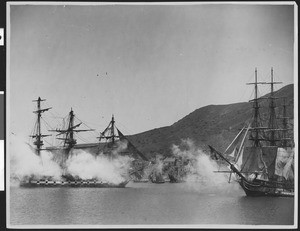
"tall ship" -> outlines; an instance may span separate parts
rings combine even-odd
[[[147,162],[148,160],[129,140],[115,125],[114,115],[109,124],[105,130],[101,132],[98,138],[99,142],[95,143],[77,143],[76,134],[82,132],[94,131],[94,129],[79,129],[82,123],[83,122],[75,123],[75,115],[72,107],[63,126],[64,127],[57,129],[50,129],[47,131],[56,133],[56,139],[60,141],[59,145],[44,147],[44,138],[52,135],[48,134],[42,134],[42,114],[52,108],[41,108],[41,102],[46,100],[39,98],[33,102],[37,102],[37,108],[34,112],[37,116],[33,131],[30,136],[32,139],[32,144],[29,145],[37,156],[41,157],[41,151],[47,151],[53,153],[53,161],[59,164],[62,171],[61,180],[55,180],[50,176],[45,176],[38,179],[34,176],[27,177],[21,181],[20,186],[27,187],[52,187],[56,186],[61,187],[125,187],[130,180],[131,175],[140,171],[137,166],[138,164]],[[126,155],[135,160],[131,162],[131,170],[127,174],[123,176],[124,180],[118,184],[96,179],[98,178],[86,179],[82,179],[69,173],[66,161],[74,155],[74,151],[79,149],[86,151],[96,158],[100,155],[103,155],[110,160],[112,160],[120,155]],[[119,148],[122,144],[127,147]]]
[[[236,179],[244,191],[247,196],[269,196],[294,197],[294,142],[291,133],[293,130],[289,125],[289,117],[287,117],[287,105],[285,99],[281,99],[282,104],[282,116],[277,115],[275,108],[280,106],[277,104],[279,98],[274,94],[274,85],[282,82],[275,82],[273,78],[273,67],[271,70],[271,82],[257,82],[257,69],[255,69],[255,81],[248,85],[254,85],[254,99],[249,101],[253,104],[253,114],[249,123],[239,132],[231,143],[223,153],[217,150],[213,147],[209,145],[211,153],[219,158],[225,165],[229,167],[230,171],[220,171],[223,172],[230,172],[229,181],[230,183],[232,172],[236,177]],[[270,85],[270,93],[265,97],[258,97],[258,85]],[[262,119],[261,110],[262,100],[267,100],[268,104],[268,116],[266,120]]]

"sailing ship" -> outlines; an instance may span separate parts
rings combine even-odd
[[[161,172],[155,171],[149,176],[149,177],[152,183],[156,183],[158,184],[165,183],[165,179],[163,177]]]
[[[129,181],[128,176],[124,176],[125,180],[117,184],[103,181],[95,178],[91,179],[82,179],[77,176],[72,176],[68,171],[66,163],[68,159],[72,156],[75,149],[79,149],[87,151],[95,156],[102,154],[107,156],[111,159],[118,157],[115,155],[128,155],[137,160],[147,161],[147,158],[139,151],[135,147],[126,136],[121,133],[120,130],[115,127],[114,115],[107,128],[102,132],[100,134],[98,143],[77,144],[77,140],[75,138],[75,134],[81,132],[94,131],[94,129],[79,129],[82,122],[75,124],[75,115],[72,107],[68,115],[66,126],[62,129],[48,130],[49,131],[59,133],[56,135],[57,139],[62,141],[62,144],[58,146],[51,146],[43,148],[44,143],[42,138],[49,136],[41,133],[41,122],[42,114],[52,108],[41,109],[41,102],[46,100],[39,98],[33,102],[37,102],[37,110],[33,112],[38,115],[33,133],[30,137],[34,139],[32,148],[37,156],[41,156],[41,151],[44,150],[51,152],[53,155],[53,160],[58,163],[63,173],[60,180],[55,180],[50,176],[45,176],[40,179],[36,179],[35,176],[27,177],[21,181],[20,186],[27,187],[58,187],[62,186],[67,187],[125,187]],[[115,150],[119,148],[120,142],[126,144],[126,148],[119,150]],[[119,134],[116,135],[115,128]],[[101,142],[104,138],[106,142]]]
[[[168,176],[170,181],[168,182],[173,183],[178,183],[185,182],[185,179],[186,175],[185,166],[182,162],[182,160],[180,161],[179,159],[175,158],[174,165],[172,166],[168,169]]]
[[[229,183],[231,178],[231,174],[234,173],[238,182],[247,196],[269,196],[294,197],[294,143],[292,137],[288,137],[288,131],[293,130],[288,127],[288,120],[285,100],[283,100],[283,113],[282,117],[276,116],[275,111],[277,98],[274,94],[274,84],[279,84],[282,82],[274,82],[273,75],[273,67],[271,70],[271,82],[257,82],[257,69],[255,69],[255,82],[247,84],[254,85],[255,98],[252,100],[253,104],[253,116],[248,126],[246,125],[237,135],[225,151],[222,153],[209,145],[212,154],[219,156],[230,169]],[[262,120],[260,114],[261,102],[264,98],[268,100],[269,117],[266,122]],[[266,97],[258,97],[258,85],[269,84],[271,87],[271,93]],[[276,119],[282,119],[282,125],[278,126]],[[219,171],[222,172],[229,172],[227,171]]]

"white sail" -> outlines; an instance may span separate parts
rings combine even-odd
[[[235,159],[236,165],[237,163],[239,167],[241,166],[242,162],[241,163],[242,159],[242,154],[244,147],[245,140],[247,135],[250,128],[250,124],[249,124],[243,138],[240,146]]]
[[[242,135],[243,132],[245,127],[243,127],[240,132],[239,132],[231,143],[226,149],[224,153],[225,155],[230,156],[234,159],[236,159],[236,157],[238,153],[239,147],[238,149]]]
[[[244,149],[242,148],[238,155],[237,160],[235,165],[239,171],[240,170],[241,170],[242,163],[243,157],[243,153]]]
[[[294,149],[292,148],[278,148],[276,160],[275,169],[275,174],[279,176],[283,176],[284,178],[284,170],[285,168],[288,169],[289,165],[292,166],[293,161]],[[287,165],[289,161],[290,162],[292,162],[288,165]],[[287,169],[286,171],[285,169],[285,173],[287,173]]]
[[[293,170],[294,162],[294,152],[292,152],[292,153],[288,159],[286,164],[283,169],[282,173],[284,178],[287,180],[291,179],[292,181],[294,178],[294,174]]]

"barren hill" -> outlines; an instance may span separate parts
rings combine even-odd
[[[207,145],[210,144],[222,151],[226,148],[238,132],[246,123],[250,121],[252,114],[252,102],[244,102],[225,105],[209,105],[196,110],[170,126],[158,128],[134,135],[128,137],[135,146],[149,158],[157,153],[167,156],[171,155],[171,146],[174,144],[180,144],[181,140],[189,138],[194,141],[196,145],[200,147],[204,150],[208,149]],[[294,85],[290,84],[275,92],[275,96],[279,98],[276,101],[278,115],[282,115],[282,106],[283,98],[286,98],[287,110],[287,115],[291,118],[290,122],[293,127]],[[266,120],[268,115],[268,100],[263,98],[260,104],[261,108],[261,115],[262,119]],[[280,119],[278,119],[278,127],[282,123]]]

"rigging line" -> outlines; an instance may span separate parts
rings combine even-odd
[[[30,134],[33,135],[36,129],[37,125],[37,121],[35,121],[34,125]]]
[[[44,143],[45,141],[48,145],[53,146],[46,140],[44,140]]]
[[[76,119],[90,129],[93,129],[90,127],[84,122],[76,117],[75,116]]]
[[[270,91],[268,87],[266,86],[263,87],[259,89],[258,88],[258,93],[259,97],[261,97],[270,93]]]
[[[63,117],[54,115],[50,110],[49,113],[53,116],[52,118],[54,118],[57,121],[57,123],[60,123],[61,122],[61,120],[59,120],[59,119],[63,119]],[[58,119],[58,118],[60,118]]]
[[[252,100],[254,98],[254,94],[255,90],[253,87],[253,89],[250,96],[249,95],[249,100],[248,101]]]
[[[61,122],[57,125],[63,129],[64,127],[65,129],[66,123],[67,118],[68,120],[69,115],[65,115],[67,116],[63,117],[62,122]]]
[[[67,116],[64,117],[60,116],[57,112],[53,111],[53,110],[52,108],[49,112],[52,116],[53,120],[54,118],[56,122],[59,126],[61,123],[61,119],[67,118],[65,117]]]
[[[252,71],[247,80],[247,82],[249,82],[253,81],[254,77],[255,77],[255,73],[253,72]]]
[[[90,140],[92,139],[89,137],[84,138],[82,135],[78,134],[77,133],[77,137],[83,141],[87,143],[89,143],[89,139]],[[96,140],[95,142],[97,142]]]
[[[255,74],[253,72],[250,76],[249,74],[249,77],[246,82],[247,83],[252,82],[254,78]],[[254,94],[254,87],[250,96],[249,95],[250,99],[249,97],[248,101],[252,99],[252,97]],[[246,93],[246,89],[243,94],[243,96],[242,99]]]
[[[269,81],[270,77],[269,79],[270,75],[269,70],[267,73],[264,69],[263,72],[261,76],[263,76],[262,80],[261,81],[265,82]]]
[[[87,143],[87,139],[86,141],[83,137],[80,136],[77,136],[78,139],[82,141]]]
[[[133,134],[133,131],[130,131],[130,129],[129,129],[123,124],[119,122],[118,123],[118,124],[122,125],[126,133],[129,134]],[[122,130],[123,130],[123,129],[122,128]],[[128,132],[129,130],[129,133]]]
[[[93,123],[83,120],[81,120],[81,122],[89,124],[93,124],[97,126],[98,127],[99,126],[103,126],[101,124],[97,123]]]
[[[243,102],[243,100],[247,92],[247,90],[244,90],[243,93],[239,98],[237,102]]]
[[[44,122],[50,129],[51,130],[53,130],[53,127],[50,125],[49,124],[42,116],[41,118]]]

